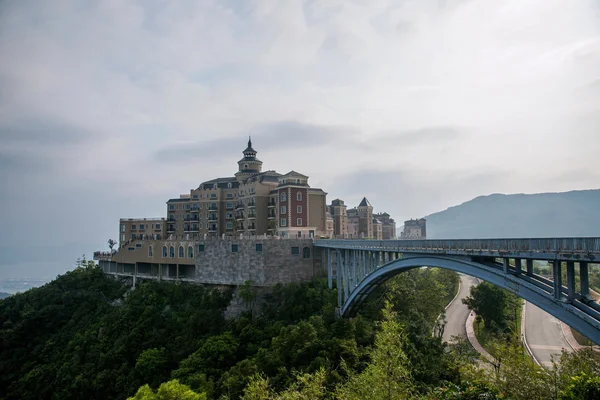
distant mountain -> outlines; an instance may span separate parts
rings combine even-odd
[[[3,292],[0,292],[0,299],[3,299],[8,297],[12,295],[11,294]]]
[[[600,189],[559,193],[521,194],[508,195],[498,194],[478,197],[470,201],[427,216],[427,237],[431,239],[442,238],[482,238],[555,237],[600,236]]]

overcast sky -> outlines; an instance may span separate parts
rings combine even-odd
[[[284,173],[292,169],[310,176],[309,183],[328,192],[328,201],[338,197],[355,206],[366,195],[377,211],[389,211],[398,221],[439,211],[482,194],[559,191],[600,187],[600,3],[596,0],[415,0],[395,1],[357,0],[283,1],[267,0],[121,1],[20,0],[0,2],[0,203],[3,223],[0,235],[0,277],[53,275],[70,267],[77,255],[106,247],[107,238],[117,238],[119,217],[165,216],[166,200],[198,186],[204,180],[233,174],[250,133],[264,167]]]

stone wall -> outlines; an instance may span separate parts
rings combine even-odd
[[[296,282],[309,280],[322,272],[320,257],[314,257],[312,239],[268,239],[258,238],[256,239],[218,239],[199,241],[199,245],[204,244],[204,251],[196,251],[196,281],[207,284],[228,285],[241,285],[250,280],[257,286],[270,286],[280,283]],[[262,245],[262,251],[257,250],[257,245]],[[297,249],[298,254],[293,254],[293,250]]]

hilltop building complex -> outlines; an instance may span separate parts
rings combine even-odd
[[[337,238],[370,238],[379,240],[396,238],[396,226],[395,222],[388,213],[373,214],[373,205],[364,197],[357,207],[348,209],[343,200],[337,199],[333,200],[329,208],[329,213],[332,220],[333,236]]]

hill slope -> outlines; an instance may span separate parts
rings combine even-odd
[[[600,189],[559,193],[525,194],[516,194],[512,195],[496,194],[481,196],[457,206],[451,207],[446,210],[427,216],[427,235],[429,239],[444,238],[491,238],[596,236],[600,236]]]

